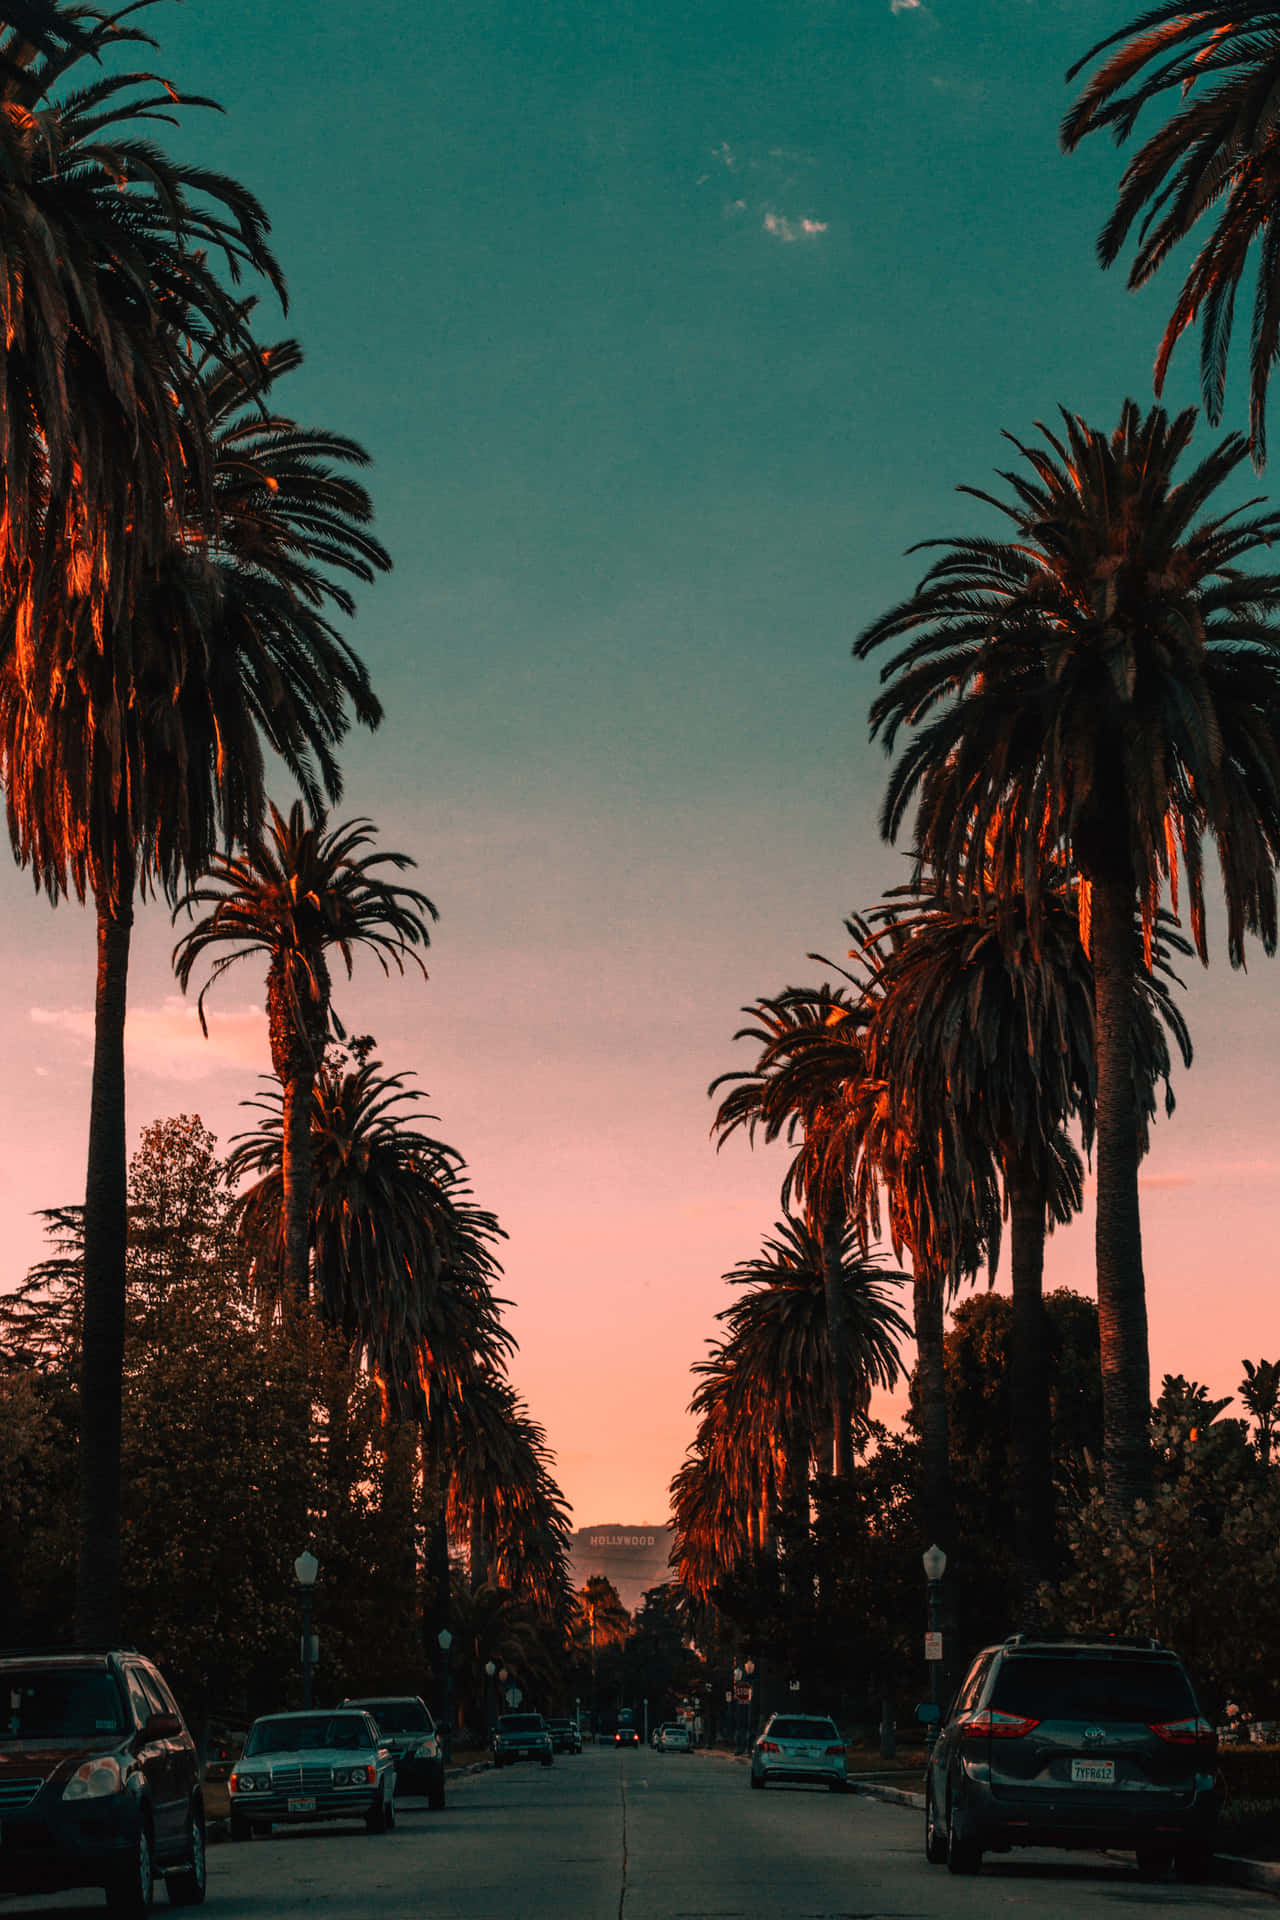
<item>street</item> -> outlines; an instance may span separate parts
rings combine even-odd
[[[780,1787],[750,1793],[745,1768],[722,1757],[588,1749],[581,1757],[559,1756],[551,1769],[525,1765],[453,1780],[447,1809],[432,1815],[418,1799],[401,1802],[395,1833],[371,1838],[359,1827],[291,1830],[244,1845],[211,1847],[207,1912],[221,1920],[341,1920],[375,1913],[379,1920],[728,1920],[922,1920],[933,1914],[978,1920],[997,1908],[1030,1908],[1037,1920],[1079,1920],[1172,1910],[1183,1916],[1276,1916],[1272,1898],[1249,1890],[1142,1883],[1129,1862],[1098,1856],[1023,1852],[990,1858],[978,1879],[964,1880],[924,1864],[918,1813],[858,1796]],[[36,1913],[76,1920],[104,1911],[103,1896],[91,1893],[1,1903],[6,1915]]]

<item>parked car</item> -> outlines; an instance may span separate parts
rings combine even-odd
[[[1217,1744],[1214,1729],[1201,1714],[1188,1676],[1178,1656],[1149,1639],[1018,1635],[981,1652],[971,1665],[940,1728],[926,1772],[925,1850],[928,1860],[961,1875],[979,1872],[984,1852],[1024,1845],[1132,1850],[1144,1872],[1164,1872],[1174,1860],[1182,1877],[1199,1877],[1211,1856],[1219,1804],[1215,1780]]]
[[[548,1767],[553,1763],[552,1737],[541,1715],[533,1713],[514,1713],[500,1716],[490,1745],[494,1768],[500,1768],[520,1760],[535,1760]]]
[[[425,1794],[432,1810],[442,1810],[446,1803],[445,1760],[440,1736],[429,1710],[419,1696],[395,1695],[343,1700],[342,1706],[362,1709],[373,1717],[384,1742],[395,1760],[397,1792]]]
[[[245,1730],[220,1725],[210,1728],[207,1735],[203,1784],[203,1797],[206,1828],[229,1820],[230,1812],[229,1776],[243,1749]]]
[[[638,1747],[640,1743],[640,1735],[633,1723],[619,1723],[614,1734],[614,1745],[620,1747]]]
[[[320,1822],[343,1818],[362,1818],[369,1834],[382,1834],[395,1825],[395,1761],[369,1713],[346,1707],[334,1710],[289,1712],[261,1717],[251,1726],[242,1755],[230,1777],[232,1840],[249,1841],[257,1833],[269,1833],[274,1823]]]
[[[200,1904],[206,1885],[204,1811],[196,1748],[172,1694],[154,1664],[129,1649],[106,1652],[7,1656],[0,1660],[0,1894],[31,1894],[87,1887],[104,1888],[112,1913],[140,1917],[151,1905],[154,1877],[164,1875],[171,1904]]]
[[[691,1751],[693,1743],[689,1727],[682,1723],[667,1723],[659,1729],[655,1747],[660,1752]]]
[[[775,1780],[823,1785],[833,1793],[847,1790],[847,1750],[833,1719],[823,1716],[774,1713],[752,1748],[749,1777],[752,1789],[762,1789]]]
[[[545,1723],[551,1736],[553,1751],[577,1754],[582,1752],[583,1745],[581,1733],[576,1722],[569,1718],[550,1718]]]

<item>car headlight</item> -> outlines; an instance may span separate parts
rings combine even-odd
[[[233,1795],[242,1793],[246,1794],[266,1789],[269,1783],[266,1776],[249,1773],[233,1772],[229,1781],[229,1790]]]
[[[118,1761],[110,1755],[95,1758],[82,1764],[76,1771],[65,1787],[63,1796],[65,1800],[96,1799],[125,1791],[125,1779]]]
[[[434,1740],[428,1739],[419,1744],[415,1751],[418,1758],[435,1758],[437,1749]]]

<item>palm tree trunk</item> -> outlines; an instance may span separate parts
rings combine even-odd
[[[299,1311],[306,1310],[310,1296],[310,1225],[312,1178],[312,1116],[315,1074],[311,1069],[292,1072],[284,1085],[282,1160],[283,1263],[285,1293]]]
[[[1037,1588],[1049,1577],[1053,1535],[1053,1486],[1049,1437],[1046,1330],[1043,1306],[1043,1274],[1045,1231],[1045,1203],[1041,1181],[1013,1162],[1008,1167],[1011,1218],[1012,1346],[1010,1369],[1010,1441],[1015,1523],[1015,1555],[1018,1603],[1024,1620],[1031,1621]]]
[[[476,1492],[472,1499],[469,1521],[469,1571],[471,1589],[475,1590],[486,1582],[488,1575],[488,1555],[483,1498]]]
[[[1136,956],[1133,920],[1133,889],[1126,873],[1103,872],[1093,878],[1091,942],[1096,995],[1097,1103],[1097,1181],[1096,1262],[1103,1402],[1105,1499],[1114,1519],[1126,1519],[1139,1499],[1149,1501],[1153,1490],[1150,1445],[1150,1369],[1138,1189],[1140,1139],[1132,1054],[1132,1017]]]
[[[915,1412],[921,1444],[920,1522],[927,1546],[936,1544],[949,1552],[953,1518],[945,1376],[943,1289],[926,1270],[916,1272],[913,1281],[913,1304],[917,1359],[914,1383]]]
[[[842,1256],[845,1224],[843,1212],[838,1206],[832,1206],[824,1218],[821,1235],[824,1292],[831,1371],[834,1436],[833,1470],[837,1479],[848,1479],[854,1471],[852,1427],[852,1396]]]
[[[75,1635],[78,1644],[118,1644],[120,1636],[120,1460],[126,1288],[127,1210],[127,1163],[124,1046],[134,881],[132,860],[122,856],[118,874],[119,897],[114,902],[107,894],[97,902],[97,973],[95,997],[95,1034],[84,1216],[83,1323],[81,1371],[80,1476],[80,1525],[75,1607]]]

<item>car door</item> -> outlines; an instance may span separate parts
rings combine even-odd
[[[158,1859],[167,1863],[185,1851],[189,1787],[184,1747],[188,1739],[175,1703],[156,1675],[139,1668],[128,1670],[131,1695],[135,1684],[146,1706],[144,1721],[160,1716],[176,1718],[180,1731],[146,1740],[140,1754],[147,1776],[153,1813],[155,1844]]]

